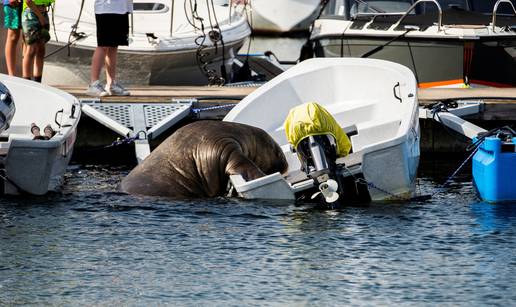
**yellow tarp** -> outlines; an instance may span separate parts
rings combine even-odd
[[[285,129],[287,140],[296,148],[301,140],[309,136],[326,134],[330,134],[335,138],[337,146],[337,156],[342,157],[347,156],[351,148],[351,143],[348,137],[337,122],[329,112],[316,102],[310,102],[295,107],[290,110],[285,123]]]

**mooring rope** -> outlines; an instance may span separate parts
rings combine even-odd
[[[71,27],[72,29],[69,34],[67,43],[63,46],[62,46],[50,53],[44,56],[45,59],[52,56],[57,53],[66,48],[67,48],[67,54],[68,58],[71,54],[70,46],[79,40],[86,38],[88,36],[83,32],[77,32],[78,28],[82,14],[85,0],[82,0],[80,8],[78,17],[75,23]],[[54,17],[55,19],[55,2],[52,7],[52,21],[54,33],[55,39],[56,37],[56,42],[59,42],[55,26]]]
[[[237,105],[235,104],[227,104],[229,105],[224,105],[216,106],[201,108],[193,108],[191,109],[192,113],[197,114],[198,114],[204,111],[214,110],[230,108],[232,108]]]
[[[207,36],[212,42],[215,49],[215,55],[218,55],[218,43],[221,42],[222,46],[223,60],[221,70],[224,74],[225,68],[222,68],[225,64],[224,43],[221,30],[217,20],[213,0],[211,0],[211,10],[210,7],[210,3],[206,0],[210,30],[208,34],[205,32],[204,18],[200,17],[198,13],[198,5],[197,0],[189,0],[190,14],[193,18],[191,21],[188,15],[186,1],[184,5],[185,14],[189,23],[197,30],[201,30],[201,33],[194,41],[198,47],[196,53],[196,57],[199,68],[203,74],[207,77],[209,85],[223,85],[226,81],[224,76],[219,76],[215,69],[209,68],[209,66],[214,61],[206,59],[212,55],[206,50],[209,46],[205,44],[207,40]],[[200,28],[195,24],[195,20],[200,23]],[[212,12],[215,21],[215,25],[212,20]]]

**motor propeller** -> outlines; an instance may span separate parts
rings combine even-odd
[[[337,181],[333,180],[334,179],[330,179],[326,181],[319,184],[319,189],[320,191],[312,195],[312,199],[316,198],[319,194],[322,194],[325,199],[326,203],[332,203],[336,202],[339,198],[339,194],[337,192],[339,187]]]

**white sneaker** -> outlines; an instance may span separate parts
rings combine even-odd
[[[104,88],[100,82],[101,81],[97,80],[89,85],[86,91],[86,94],[91,96],[98,97],[104,97],[109,95],[109,93],[108,92],[104,90]]]
[[[129,96],[130,94],[130,92],[124,88],[121,84],[116,81],[114,81],[109,88],[106,85],[105,91],[106,91],[110,94],[108,95],[121,96]]]

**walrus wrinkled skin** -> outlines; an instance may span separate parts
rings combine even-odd
[[[247,181],[277,172],[284,173],[287,169],[288,165],[280,146],[264,131],[258,128],[243,124],[217,121],[199,121],[180,128],[160,145],[139,165],[130,172],[123,180],[121,184],[121,190],[131,194],[161,196],[180,198],[196,198],[222,196],[226,192],[229,175],[241,174]]]

